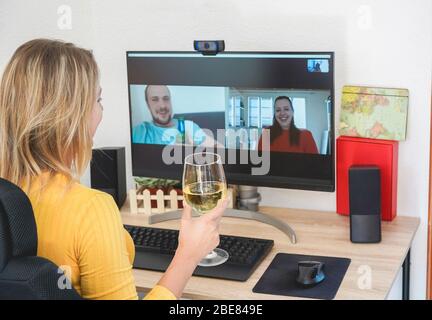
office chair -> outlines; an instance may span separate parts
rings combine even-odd
[[[81,299],[78,293],[73,289],[61,270],[53,263],[45,258],[37,257],[37,235],[36,224],[31,204],[25,193],[17,186],[5,180],[0,178],[0,299],[27,299],[44,300],[59,299],[64,300]],[[63,289],[59,287],[64,287],[72,289]]]

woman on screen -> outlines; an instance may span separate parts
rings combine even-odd
[[[101,92],[98,67],[91,52],[69,43],[42,39],[27,42],[18,48],[6,67],[0,83],[0,177],[19,185],[27,193],[33,208],[37,227],[38,241],[38,255],[48,259],[65,269],[73,286],[82,297],[88,299],[138,299],[132,271],[132,263],[135,255],[132,239],[123,226],[118,208],[110,195],[84,186],[79,183],[79,178],[89,164],[92,152],[93,137],[102,118]],[[147,295],[146,299],[174,299],[179,297],[200,260],[218,245],[219,237],[217,227],[226,205],[226,200],[211,212],[196,219],[191,220],[191,208],[185,204],[180,231],[178,248],[170,265],[158,283]]]
[[[294,122],[294,111],[291,99],[286,96],[279,96],[275,99],[274,108],[274,116],[273,125],[264,130],[258,144],[258,150],[297,153],[310,153],[317,154],[318,150],[312,134],[309,130],[297,128]],[[263,141],[270,141],[270,145],[263,145]],[[270,135],[269,140],[267,136],[263,139],[265,135]]]

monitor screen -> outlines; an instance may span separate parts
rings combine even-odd
[[[132,171],[135,176],[181,179],[183,166],[182,161],[187,154],[200,151],[211,151],[222,155],[228,183],[238,184],[329,191],[334,191],[334,113],[333,109],[334,93],[333,52],[297,53],[261,53],[241,52],[221,53],[215,56],[204,56],[199,53],[179,52],[127,52],[127,62],[132,152]]]

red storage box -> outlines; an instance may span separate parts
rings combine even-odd
[[[349,191],[348,176],[349,168],[353,165],[374,165],[379,167],[381,172],[381,214],[382,220],[389,221],[393,220],[396,216],[397,208],[397,170],[398,148],[398,142],[396,141],[349,137],[342,136],[337,139],[336,145],[337,149],[336,173],[337,175],[336,195],[337,201],[337,213],[345,215],[349,215]]]

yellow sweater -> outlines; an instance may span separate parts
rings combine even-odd
[[[32,204],[36,220],[38,237],[38,256],[47,258],[62,268],[70,278],[73,286],[84,299],[137,299],[137,295],[131,265],[135,255],[134,246],[131,238],[123,227],[119,211],[112,197],[105,193],[85,187],[74,181],[69,182],[65,176],[58,174],[48,180],[48,174],[44,174],[33,180],[30,190],[24,189],[28,195]],[[155,286],[144,299],[173,299],[177,298],[167,289],[161,286]]]

